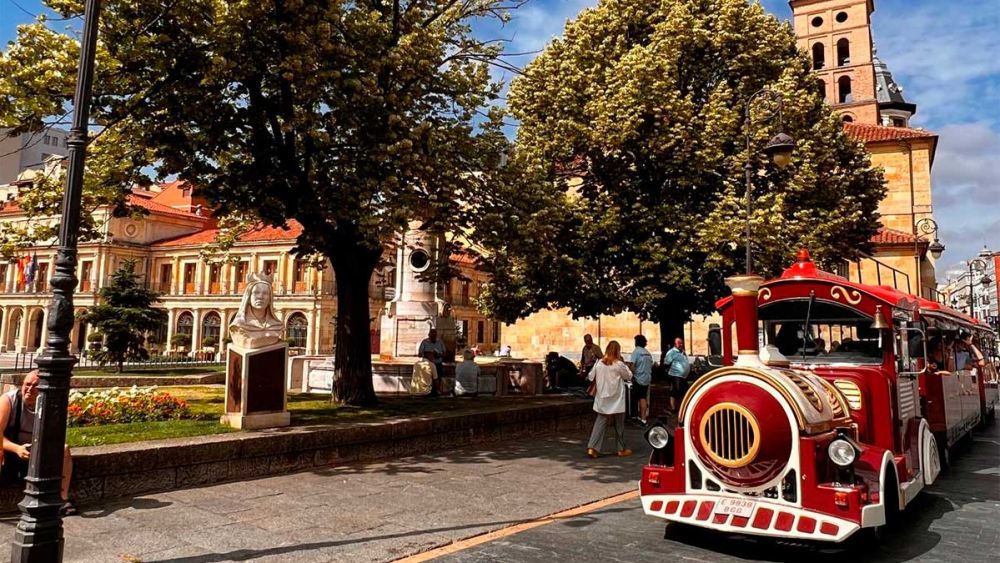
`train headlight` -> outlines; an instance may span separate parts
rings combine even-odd
[[[840,467],[847,467],[853,464],[857,456],[857,451],[853,444],[846,440],[838,438],[831,442],[828,448],[828,455],[833,462]]]
[[[653,425],[646,433],[646,439],[653,448],[658,450],[666,448],[669,444],[670,440],[670,433],[663,425]]]

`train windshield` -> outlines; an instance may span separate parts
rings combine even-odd
[[[851,309],[827,302],[815,301],[810,308],[808,299],[796,300],[785,300],[760,308],[760,317],[763,322],[765,344],[775,345],[783,355],[794,361],[817,364],[881,364],[883,359],[882,346],[879,332],[871,328],[872,319]]]

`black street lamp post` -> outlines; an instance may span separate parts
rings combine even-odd
[[[984,260],[977,258],[973,258],[968,261],[969,291],[969,315],[975,319],[975,298],[973,278],[974,278],[974,269],[983,272],[980,282],[984,287],[993,282],[987,273],[988,265]]]
[[[53,294],[48,322],[48,336],[45,347],[36,360],[39,370],[38,394],[25,494],[19,506],[21,513],[12,544],[11,562],[61,562],[64,548],[60,490],[64,452],[69,384],[76,358],[69,353],[70,334],[74,321],[73,295],[76,283],[77,248],[92,86],[95,62],[98,16],[101,0],[86,0],[84,16],[84,26],[74,103],[73,125],[67,143],[69,150],[69,164],[67,184],[63,199],[58,252],[51,284]]]
[[[917,295],[922,298],[921,277],[921,264],[919,246],[921,239],[920,235],[933,235],[933,241],[928,246],[928,251],[935,260],[940,258],[946,248],[940,241],[938,237],[938,224],[931,218],[927,217],[919,220],[914,223],[914,255],[917,267],[916,273]]]
[[[779,121],[779,130],[783,125],[782,115],[783,103],[783,97],[779,92],[765,88],[753,94],[747,101],[745,105],[745,130],[747,155],[744,167],[745,171],[746,191],[745,197],[746,215],[746,246],[745,269],[747,275],[753,274],[753,265],[751,252],[752,230],[751,226],[752,208],[752,182],[753,174],[752,143],[755,123],[751,115],[751,110],[754,102],[759,101],[763,103],[765,112],[757,123],[766,123],[777,117]],[[796,142],[787,134],[780,132],[772,137],[764,149],[764,153],[771,157],[775,165],[783,169],[790,163],[791,155]]]

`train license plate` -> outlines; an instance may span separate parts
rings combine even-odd
[[[756,505],[756,501],[741,499],[721,499],[716,506],[715,513],[720,514],[731,515],[748,518],[751,516]]]

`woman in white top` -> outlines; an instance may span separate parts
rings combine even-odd
[[[631,455],[632,451],[626,447],[624,440],[624,424],[626,404],[625,382],[632,380],[632,374],[622,358],[620,344],[616,341],[610,341],[603,358],[594,364],[588,375],[588,380],[596,382],[596,392],[594,396],[594,410],[598,413],[588,445],[587,455],[592,458],[598,458],[607,428],[610,424],[614,431],[618,456],[623,457]]]

